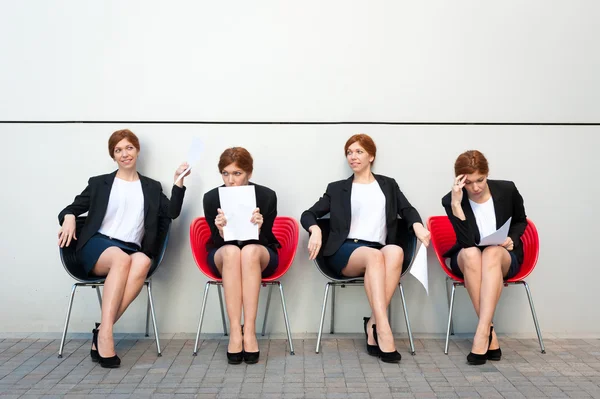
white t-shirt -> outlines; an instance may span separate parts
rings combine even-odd
[[[348,238],[353,239],[358,239],[373,242],[378,242],[385,246],[387,233],[387,228],[385,215],[386,203],[385,197],[377,181],[367,184],[363,184],[353,183],[351,195],[351,219],[350,230]]]
[[[496,225],[496,221],[495,210],[493,200],[491,196],[486,202],[479,204],[469,199],[469,202],[474,214],[480,235],[480,239],[493,233],[497,230]]]
[[[130,182],[115,177],[110,194],[107,209],[99,233],[122,241],[134,243],[141,246],[144,230],[144,198],[140,180]]]

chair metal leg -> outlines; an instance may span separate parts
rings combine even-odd
[[[151,315],[150,296],[151,295],[148,295],[147,302],[146,322],[145,335],[147,337],[149,337],[149,323]],[[147,280],[145,283],[145,284],[148,288],[149,283]]]
[[[334,334],[334,330],[335,310],[335,288],[336,288],[335,284],[331,284],[332,288],[332,294],[331,313],[330,332],[332,334]]]
[[[153,326],[155,337],[157,348],[157,356],[160,357],[162,356],[159,337],[159,333],[157,328],[157,324],[154,305],[153,301],[152,292],[152,282],[148,280],[147,288],[150,307],[151,314],[152,318]]]
[[[330,286],[331,282],[327,282],[325,287],[325,291],[323,301],[321,316],[317,340],[316,348],[316,352],[318,355],[320,348],[321,340],[323,327],[328,296]]]
[[[535,310],[530,289],[528,285],[525,281],[521,281],[524,286],[526,290],[531,310],[539,342],[541,350],[541,353],[545,354],[546,353],[539,324]]]
[[[415,350],[412,332],[410,324],[409,319],[406,303],[403,287],[401,283],[398,286],[400,293],[403,309],[407,328],[409,339],[411,351],[411,355],[415,355]]]
[[[222,295],[221,291],[222,289],[222,285],[218,284],[217,286],[217,290],[219,299],[221,314],[223,326],[223,330],[224,336],[228,336],[227,324],[226,322],[224,308]],[[203,300],[206,301],[206,299]]]
[[[290,354],[293,355],[295,354],[293,346],[292,335],[291,337],[291,332],[288,315],[286,306],[283,288],[283,284],[281,282],[277,282],[280,291],[281,299],[285,322],[290,348]]]
[[[263,324],[262,332],[262,336],[266,335],[265,334],[266,327],[270,304],[271,300],[271,296],[272,292],[273,284],[270,284],[269,287],[268,293],[266,306]]]
[[[100,309],[102,308],[102,296],[100,290],[100,286],[95,286],[98,299],[99,303]]]
[[[201,328],[203,320],[205,309],[208,293],[210,286],[210,282],[205,283],[205,287],[201,309],[200,317],[197,332],[194,349],[193,356],[197,356],[198,349],[198,345]]]
[[[449,287],[448,282],[449,284],[449,279],[447,276],[445,280],[446,291],[447,295],[448,307],[450,307],[450,294]],[[454,335],[453,324],[451,321],[450,328],[450,334],[453,335]]]
[[[77,284],[73,284],[71,291],[65,322],[65,323],[62,336],[60,345],[59,347],[58,358],[62,358],[62,354],[65,342],[71,311],[75,293],[76,292]]]
[[[452,319],[452,315],[454,302],[454,299],[456,287],[454,283],[452,285],[452,290],[450,300],[449,311],[447,329],[445,348],[444,352],[447,356],[448,353],[449,345],[449,338]]]

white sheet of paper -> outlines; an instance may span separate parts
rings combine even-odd
[[[428,296],[428,274],[427,251],[427,247],[417,240],[417,247],[416,249],[417,253],[413,262],[410,272],[423,286],[425,289]]]
[[[179,175],[175,183],[177,183],[200,159],[202,153],[204,149],[204,143],[198,137],[194,137],[188,151],[188,154],[186,160],[189,165],[184,172]]]
[[[237,240],[242,241],[254,239],[258,239],[259,234],[258,225],[251,223],[252,213],[256,207],[256,202],[255,187],[250,185],[245,186],[229,187],[219,187],[219,196],[221,208],[226,218],[227,223],[223,230],[224,232],[224,240],[227,241]]]
[[[500,245],[504,243],[507,239],[512,217],[510,217],[504,225],[499,229],[495,232],[485,237],[480,240],[479,246],[494,245]]]

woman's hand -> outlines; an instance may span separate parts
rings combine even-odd
[[[264,221],[262,214],[260,214],[260,210],[261,209],[257,208],[253,211],[251,219],[251,223],[258,225],[258,228],[260,232],[260,230]]]
[[[418,222],[413,224],[413,229],[417,238],[427,247],[428,247],[430,240],[431,233],[420,223],[419,224]]]
[[[188,170],[182,178],[178,180],[179,176],[183,173],[189,168],[189,164],[187,162],[183,162],[178,168],[175,173],[174,178],[174,184],[178,186],[179,187],[183,187],[183,181],[185,177],[191,174],[191,170]]]
[[[62,248],[70,245],[72,239],[77,240],[76,233],[76,219],[74,215],[70,214],[65,215],[63,222],[58,234],[58,245]]]
[[[512,251],[514,248],[514,243],[511,237],[507,237],[507,238],[503,244],[502,245],[503,247],[509,251]]]
[[[226,226],[227,222],[226,218],[222,210],[223,209],[218,208],[217,211],[217,215],[215,219],[215,225],[218,229],[221,236],[222,237],[224,236],[223,229]]]
[[[463,197],[463,189],[465,185],[466,177],[466,175],[460,175],[455,178],[455,179],[451,194],[451,201],[453,205],[460,205],[462,201]]]
[[[309,259],[312,260],[316,259],[321,247],[322,243],[322,232],[319,226],[314,225],[309,228],[310,233],[311,233],[308,244],[309,255]]]

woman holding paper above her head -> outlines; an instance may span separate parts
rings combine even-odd
[[[348,164],[354,172],[350,178],[329,184],[325,193],[313,206],[302,214],[301,221],[304,228],[311,233],[308,245],[310,259],[315,259],[323,246],[323,255],[326,263],[339,274],[346,277],[364,276],[364,285],[372,312],[371,317],[362,318],[367,342],[367,352],[371,355],[380,357],[383,362],[399,362],[402,356],[396,351],[392,332],[387,315],[387,309],[400,280],[404,253],[396,241],[399,215],[405,220],[420,241],[427,246],[430,238],[430,233],[423,225],[417,211],[408,201],[393,178],[371,173],[371,168],[376,156],[376,145],[367,134],[356,134],[348,140],[344,148]],[[330,212],[330,233],[327,242],[323,243],[321,231],[316,220],[326,215]]]
[[[91,177],[85,190],[75,198],[73,203],[61,211],[58,217],[61,225],[58,244],[61,248],[70,245],[73,239],[77,242],[76,253],[84,273],[105,278],[101,310],[101,321],[93,330],[93,343],[90,353],[92,360],[107,368],[120,366],[120,358],[114,353],[113,326],[140,292],[150,268],[152,259],[160,253],[159,234],[165,231],[171,220],[179,217],[185,192],[182,175],[188,166],[185,162],[176,170],[170,200],[163,194],[160,183],[138,173],[136,167],[140,146],[137,136],[128,129],[115,131],[108,140],[108,152],[118,166],[118,170],[110,174]],[[81,231],[76,235],[76,217],[86,212],[89,212]]]
[[[253,159],[249,152],[240,146],[226,149],[221,155],[217,166],[225,184],[206,193],[203,200],[204,213],[211,230],[211,236],[206,246],[208,251],[207,262],[215,274],[222,276],[226,305],[230,326],[230,337],[227,354],[228,362],[237,365],[243,361],[250,364],[258,362],[260,352],[255,332],[255,326],[261,278],[269,276],[275,272],[279,262],[277,250],[280,246],[272,231],[277,212],[277,197],[273,190],[250,182],[253,170]],[[228,215],[228,209],[222,209],[220,195],[228,195],[227,200],[242,196],[234,188],[247,185],[254,189],[253,203],[247,215],[236,212],[232,215]],[[228,237],[229,233],[226,228],[228,223],[242,224],[245,222],[256,225],[255,239],[241,240],[232,232],[234,238]],[[241,322],[242,310],[244,315],[244,324],[242,332]]]
[[[464,276],[465,285],[479,319],[471,351],[467,358],[468,363],[474,365],[483,364],[488,360],[501,360],[501,351],[496,334],[493,330],[492,320],[503,285],[503,280],[516,276],[523,260],[523,248],[520,238],[526,229],[527,223],[522,197],[512,181],[488,180],[489,167],[485,156],[475,149],[459,155],[454,165],[455,175],[452,191],[441,199],[456,234],[457,242],[444,256],[450,258],[451,271],[460,277]],[[480,245],[482,239],[497,231],[507,222],[511,223],[507,237],[495,245]]]

